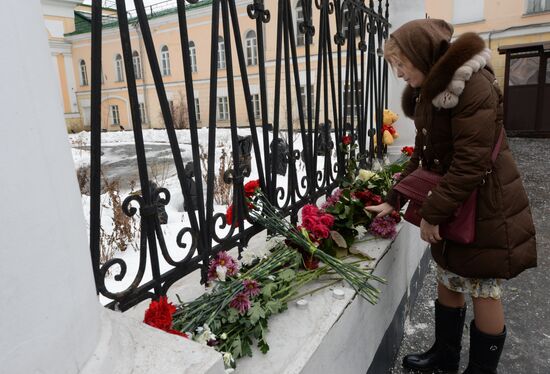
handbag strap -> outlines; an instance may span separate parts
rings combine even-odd
[[[493,165],[496,160],[496,158],[497,158],[500,151],[501,146],[503,141],[505,132],[504,127],[502,127],[500,132],[499,137],[495,146],[493,149],[491,159]]]

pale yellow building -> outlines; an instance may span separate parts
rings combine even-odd
[[[440,18],[452,23],[455,28],[455,37],[467,32],[475,32],[485,39],[487,45],[492,51],[492,62],[497,78],[504,88],[505,55],[499,54],[498,47],[509,46],[528,43],[550,41],[550,0],[425,0],[427,16],[431,18]]]
[[[186,108],[185,87],[177,11],[174,7],[158,9],[147,7],[151,29],[164,84],[176,126],[186,126]],[[107,19],[104,23],[102,46],[102,128],[106,130],[131,129],[131,117],[118,24]],[[71,130],[90,129],[91,31],[91,7],[81,6],[75,9],[73,29],[65,29],[64,42],[71,46],[71,66],[73,86],[64,91],[75,97],[72,109],[79,126],[72,122],[66,123]],[[212,0],[203,0],[187,7],[187,18],[196,112],[199,126],[207,126],[209,109]],[[140,29],[137,20],[130,18],[130,27],[133,61],[140,104],[140,110],[144,128],[164,126],[159,104]],[[261,112],[260,107],[260,91],[258,47],[255,21],[248,16],[246,7],[253,2],[249,0],[237,0],[236,4],[239,17],[240,35],[243,44],[254,113],[259,125]],[[267,80],[267,96],[269,112],[269,122],[273,122],[277,23],[277,0],[265,0],[265,6],[271,13],[271,21],[264,24],[265,65]],[[229,96],[227,84],[227,63],[223,54],[224,44],[220,25],[218,39],[218,82],[216,98],[216,109],[217,125],[222,127],[229,126]],[[235,36],[231,33],[233,72],[235,84],[237,122],[238,126],[249,125],[235,44]],[[296,36],[301,98],[305,101],[306,74],[304,36],[300,34]],[[316,8],[312,19],[317,28],[311,46],[311,79],[313,90],[317,90],[317,57],[319,30],[319,12]],[[285,80],[283,67],[280,98],[281,122],[286,124]],[[293,0],[294,6],[292,12],[295,33],[303,15],[299,0]],[[296,94],[292,78],[293,95],[292,104],[294,125],[298,125],[298,112]],[[335,17],[331,16],[331,34],[336,33]],[[104,9],[104,14],[113,16],[113,9]],[[333,60],[336,65],[336,55],[334,50]]]

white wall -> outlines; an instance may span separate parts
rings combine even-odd
[[[400,79],[390,70],[388,80],[389,96],[388,105],[391,110],[397,113],[400,117],[395,126],[400,136],[389,149],[390,152],[399,152],[403,146],[414,146],[415,129],[412,121],[403,114],[401,103],[401,96],[406,84]],[[391,0],[389,9],[390,15],[390,22],[392,26],[390,30],[390,34],[400,26],[409,21],[415,19],[425,18],[425,9],[423,0]]]
[[[39,0],[3,0],[0,16],[0,44],[5,52],[0,54],[0,156],[2,206],[0,210],[0,229],[2,260],[0,264],[1,303],[0,308],[0,366],[5,373],[77,373],[92,353],[99,337],[99,305],[95,292],[81,202],[62,113],[57,75],[52,63]]]

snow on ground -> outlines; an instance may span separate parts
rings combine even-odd
[[[166,208],[169,223],[161,226],[169,254],[176,261],[183,259],[188,254],[188,249],[179,248],[176,243],[176,237],[183,228],[190,227],[188,215],[183,210],[183,199],[166,130],[142,130],[149,172],[149,178],[170,191],[171,199]],[[101,133],[102,151],[102,171],[106,180],[120,180],[120,196],[122,201],[133,191],[140,190],[133,131]],[[125,290],[134,280],[138,270],[139,260],[139,252],[130,246],[124,252],[116,251],[114,257],[122,259],[127,264],[127,273],[121,281],[115,281],[114,276],[120,272],[118,265],[113,266],[112,270],[105,280],[107,289],[111,292],[119,292]],[[90,132],[69,135],[76,169],[90,166]],[[231,134],[229,129],[216,129],[216,158],[215,173],[219,170],[220,163],[219,159],[224,148],[227,153],[231,151]],[[107,234],[113,231],[113,214],[108,195],[101,194],[101,215],[102,227]],[[192,160],[191,138],[189,130],[177,130],[176,132],[182,158],[185,163]],[[198,132],[198,139],[204,153],[208,151],[208,129],[202,127]],[[84,213],[89,227],[90,198],[86,195],[82,195]],[[160,268],[161,274],[172,268],[163,258],[159,248]],[[258,179],[258,175],[254,157],[254,149],[252,149],[252,172],[248,180]],[[151,279],[150,261],[147,257],[147,267],[140,285]],[[286,176],[278,176],[277,185],[287,189],[288,171]],[[300,137],[295,135],[293,139],[295,149],[302,149]],[[226,213],[227,205],[214,205],[214,211]],[[263,158],[263,146],[262,131],[258,128],[258,135],[260,142],[260,152]],[[300,160],[298,164],[299,182],[303,174],[303,166]],[[239,128],[239,135],[245,136],[250,134],[250,130]],[[222,237],[230,228],[222,229],[217,228],[217,234]],[[321,169],[325,158],[318,157],[318,164]],[[139,247],[139,235],[133,241],[134,247]],[[102,303],[111,301],[101,296]],[[185,242],[190,244],[190,238],[188,233]],[[204,191],[206,195],[206,186],[203,182]],[[281,133],[282,138],[287,134]]]

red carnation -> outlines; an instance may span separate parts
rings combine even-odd
[[[317,223],[315,216],[311,215],[307,215],[302,217],[302,223],[303,227],[310,232]]]
[[[226,215],[226,220],[227,224],[231,224],[233,221],[233,204],[232,204],[227,208],[226,212],[225,217]],[[235,226],[238,226],[238,221],[236,221],[235,224]]]
[[[414,151],[414,147],[410,146],[404,146],[401,151],[403,153],[410,157],[413,153]]]
[[[328,227],[322,224],[317,224],[319,225],[314,226],[312,232],[312,233],[316,238],[321,239],[325,239],[329,237],[330,233],[330,231]]]
[[[348,145],[352,143],[352,137],[348,135],[342,138],[342,142],[344,145]]]
[[[149,325],[166,331],[171,328],[172,320],[172,314],[176,311],[176,307],[171,304],[167,302],[167,296],[161,296],[158,301],[151,301],[149,308],[145,312],[144,322]]]
[[[317,215],[319,210],[315,205],[309,204],[307,205],[305,205],[302,210],[302,217],[309,216],[315,216]]]
[[[260,186],[259,180],[254,180],[247,182],[244,186],[245,196],[248,198],[252,197]]]
[[[145,323],[151,326],[162,330],[166,332],[188,338],[186,334],[176,330],[172,329],[172,314],[176,311],[176,307],[171,303],[168,302],[166,296],[161,296],[158,301],[152,300],[150,304],[148,309],[145,311],[144,322]]]
[[[319,219],[320,223],[330,228],[333,226],[334,222],[334,218],[332,215],[328,214],[324,214],[319,217]]]

